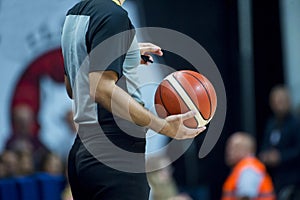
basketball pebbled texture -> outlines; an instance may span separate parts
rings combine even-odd
[[[174,72],[169,75],[161,82],[156,91],[155,96],[155,108],[157,113],[160,117],[164,118],[170,115],[179,114],[187,112],[192,110],[198,111],[195,117],[184,121],[184,124],[189,127],[194,128],[203,126],[209,123],[213,116],[216,110],[217,102],[217,96],[214,88],[210,81],[206,77],[199,73],[193,71],[187,70],[182,70]]]

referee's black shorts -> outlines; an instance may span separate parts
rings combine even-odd
[[[81,129],[69,153],[68,166],[68,178],[71,188],[74,200],[148,200],[150,191],[145,172],[141,170],[134,171],[134,167],[141,165],[145,166],[145,158],[143,153],[145,152],[145,138],[132,141],[130,137],[125,136],[121,134],[111,134],[108,138],[112,143],[110,144],[118,144],[125,150],[129,152],[134,151],[129,154],[134,156],[128,159],[124,155],[120,155],[119,152],[112,150],[110,146],[105,147],[107,141],[101,138],[90,137],[89,133],[86,133],[87,137],[80,134]],[[94,149],[98,149],[99,151],[94,151]]]

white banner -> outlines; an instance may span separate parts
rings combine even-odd
[[[1,92],[0,99],[0,150],[3,150],[6,141],[11,133],[11,104],[15,90],[26,69],[39,58],[45,63],[47,59],[54,59],[57,54],[43,58],[47,53],[60,48],[60,35],[66,12],[79,0],[68,0],[60,1],[54,0],[50,1],[44,0],[29,0],[25,1],[13,0],[0,0],[0,19],[1,23],[0,34],[0,63],[1,69],[0,78],[1,82],[0,87]],[[54,81],[39,73],[38,79],[41,98],[40,101],[40,116],[42,116],[40,122],[41,127],[48,127],[60,120],[56,117],[62,117],[70,105],[65,93],[63,84]],[[58,141],[64,137],[64,128],[56,128],[59,124],[52,127],[51,131],[52,137],[42,134],[49,131],[40,129],[41,140],[47,142],[47,146],[51,148],[55,148],[54,138]],[[51,109],[47,103],[52,104]],[[52,115],[59,110],[58,114]]]

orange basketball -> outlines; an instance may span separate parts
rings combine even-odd
[[[217,98],[215,90],[212,84],[206,77],[199,73],[193,71],[187,70],[183,70],[174,72],[167,76],[159,85],[156,91],[155,96],[155,108],[157,113],[160,117],[164,118],[170,115],[185,113],[191,110],[196,111],[196,115],[192,118],[184,121],[184,124],[189,127],[194,128],[203,126],[209,123],[215,113],[217,104]]]

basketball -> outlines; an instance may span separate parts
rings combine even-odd
[[[191,128],[195,128],[203,126],[209,123],[213,117],[215,113],[217,105],[217,96],[214,87],[210,81],[206,77],[199,73],[193,71],[187,70],[180,70],[172,73],[163,79],[163,80],[158,86],[155,93],[155,97],[154,101],[155,105],[155,109],[159,117],[164,118],[170,115],[179,114],[185,113],[191,110],[196,111],[196,115],[192,118],[184,121],[184,125]]]

